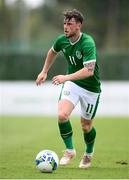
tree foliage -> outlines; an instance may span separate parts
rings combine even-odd
[[[0,37],[1,41],[0,43],[0,47],[10,47],[19,48],[43,49],[41,48],[47,49],[51,45],[52,41],[58,34],[63,32],[63,18],[62,11],[69,10],[75,8],[81,11],[84,15],[85,19],[82,31],[93,35],[97,43],[97,46],[102,49],[121,48],[129,48],[129,0],[93,0],[54,0],[56,1],[49,0],[49,4],[47,0],[46,3],[41,6],[37,8],[33,9],[28,8],[24,2],[25,1],[19,0],[15,1],[15,3],[10,6],[8,6],[5,0],[1,0],[0,7]],[[50,1],[53,2],[51,5]]]
[[[42,65],[42,59],[45,58],[46,52],[51,46],[57,35],[63,32],[63,12],[66,10],[70,10],[75,8],[79,10],[83,13],[85,18],[82,30],[83,31],[93,36],[96,42],[97,46],[98,57],[100,65],[101,79],[106,80],[129,80],[128,72],[129,62],[129,51],[128,53],[129,45],[129,0],[46,0],[44,4],[34,9],[32,9],[25,4],[25,1],[21,0],[16,0],[12,5],[8,5],[6,0],[0,0],[0,80],[34,80],[41,69]],[[53,65],[48,77],[50,79],[56,74],[65,73],[66,69],[66,63],[61,55],[57,59],[56,64]]]

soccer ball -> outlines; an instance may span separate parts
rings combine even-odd
[[[41,172],[52,172],[58,168],[59,160],[57,155],[54,151],[48,150],[44,150],[40,151],[37,155],[35,160],[37,169]]]

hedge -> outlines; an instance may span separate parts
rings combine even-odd
[[[1,51],[0,56],[0,80],[35,80],[38,74],[41,70],[44,59],[46,54],[36,53],[32,53],[28,52],[24,53],[18,52],[11,52],[2,53]],[[103,53],[99,52],[98,54],[98,58],[99,62],[101,79],[104,80],[129,80],[129,53]],[[67,65],[62,55],[59,55],[56,59],[56,61],[52,67],[48,75],[48,79],[50,80],[54,75],[61,74],[65,74]]]

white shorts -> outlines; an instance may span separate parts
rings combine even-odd
[[[65,82],[62,88],[61,94],[60,96],[60,100],[65,99],[71,101],[75,108],[75,106],[76,106],[78,102],[80,102],[81,110],[81,115],[84,119],[89,120],[93,119],[96,113],[97,108],[98,106],[100,93],[97,93],[89,91],[83,88],[82,88],[74,83],[70,81],[66,81],[68,82]]]

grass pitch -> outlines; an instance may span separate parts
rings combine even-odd
[[[97,130],[97,135],[95,147],[95,153],[91,168],[87,170],[79,169],[78,166],[85,148],[83,141],[83,137],[80,125],[79,118],[76,117],[71,119],[71,122],[73,126],[74,136],[74,141],[75,147],[77,151],[77,157],[72,160],[71,164],[65,167],[60,166],[55,172],[51,173],[40,173],[35,167],[35,160],[36,154],[40,151],[44,149],[50,149],[56,152],[60,158],[62,156],[62,152],[65,148],[61,138],[60,139],[56,118],[54,117],[0,117],[0,178],[3,179],[68,179],[125,179],[129,178],[129,118],[96,118],[94,123]]]

